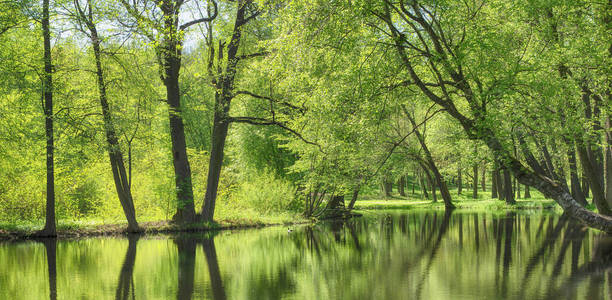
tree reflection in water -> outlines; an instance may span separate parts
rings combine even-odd
[[[362,217],[339,222],[325,222],[296,228],[289,233],[283,228],[226,232],[215,237],[214,232],[166,237],[157,236],[118,238],[75,240],[42,240],[38,243],[0,243],[0,271],[0,299],[19,299],[24,290],[19,284],[28,283],[35,288],[27,291],[28,298],[87,298],[100,294],[100,298],[133,299],[157,298],[266,299],[292,298],[307,299],[327,298],[342,299],[462,298],[511,299],[593,299],[612,298],[612,240],[609,236],[587,229],[564,215],[509,212],[503,214],[432,211],[387,211],[366,214]],[[117,262],[116,252],[124,253]]]

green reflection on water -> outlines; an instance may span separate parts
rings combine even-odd
[[[230,232],[168,236],[116,238],[94,238],[81,240],[8,243],[0,244],[0,299],[50,299],[107,299],[418,299],[610,299],[612,276],[612,239],[576,224],[564,216],[509,212],[504,215],[465,213],[446,213],[438,211],[368,212],[364,217],[344,222],[333,222],[295,228],[291,233],[281,227]]]

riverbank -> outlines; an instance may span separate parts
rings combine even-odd
[[[143,221],[139,223],[141,230],[140,234],[153,234],[168,233],[191,232],[201,232],[219,230],[256,228],[271,226],[306,224],[314,221],[306,218],[298,214],[283,214],[285,215],[263,216],[257,216],[252,218],[236,219],[226,219],[210,223],[195,223],[184,225],[179,225],[166,220],[157,220]],[[73,238],[102,236],[123,235],[127,234],[127,222],[114,222],[106,220],[59,220],[57,226],[57,238]],[[22,222],[18,223],[0,223],[0,240],[12,240],[33,239],[37,238],[35,234],[44,227],[44,224],[31,222]]]
[[[185,225],[174,224],[167,220],[141,220],[140,225],[143,234],[173,233],[184,232],[202,232],[216,230],[257,228],[269,226],[284,226],[310,223],[315,221],[304,217],[298,213],[286,213],[273,215],[254,215],[247,217],[242,216],[219,220],[213,223],[197,223]],[[517,204],[509,205],[497,199],[483,198],[474,199],[468,196],[460,195],[452,199],[458,210],[467,210],[477,212],[483,212],[517,210],[545,210],[562,212],[561,208],[552,200],[541,197],[536,197],[529,199],[517,199]],[[58,220],[57,231],[58,238],[74,238],[96,236],[122,235],[127,234],[126,229],[127,225],[126,221],[110,220]],[[392,197],[385,199],[379,199],[367,196],[355,203],[355,210],[359,211],[389,209],[426,210],[444,210],[444,204],[440,199],[435,203],[430,200],[426,200],[402,197]],[[16,223],[0,223],[0,240],[34,239],[36,232],[43,228],[44,223],[24,222]]]
[[[485,211],[526,210],[524,209],[545,210],[557,210],[562,213],[562,209],[554,200],[541,198],[527,199],[517,199],[516,204],[512,205],[507,204],[503,201],[496,199],[475,199],[463,197],[457,197],[453,199],[453,204],[460,210]],[[367,199],[355,201],[355,210],[397,209],[438,209],[443,210],[445,209],[443,201],[440,199],[435,203],[430,200],[409,200],[396,197],[385,199]]]

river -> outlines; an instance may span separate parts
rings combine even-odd
[[[587,229],[564,216],[544,211],[526,211],[494,213],[427,211],[394,210],[365,212],[363,217],[343,222],[328,222],[294,227],[278,226],[256,229],[173,235],[118,237],[103,237],[68,240],[5,242],[0,244],[0,299],[556,299],[610,299],[612,294],[612,238],[593,230]]]

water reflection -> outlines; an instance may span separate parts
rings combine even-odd
[[[0,299],[81,298],[128,299],[174,298],[179,299],[414,299],[609,299],[612,295],[612,239],[572,221],[567,215],[539,214],[520,212],[492,214],[433,211],[411,212],[371,212],[362,218],[341,222],[330,222],[298,228],[289,233],[283,228],[188,235],[90,239],[69,241],[43,240],[33,243],[0,243]]]
[[[218,262],[216,250],[213,236],[209,236],[209,237],[202,239],[201,242],[206,261],[208,268],[208,273],[209,275],[212,293],[212,298],[216,300],[225,300],[226,296],[225,291],[221,277],[221,274]]]
[[[174,242],[177,247],[178,255],[178,277],[177,300],[190,300],[193,293],[194,287],[195,264],[196,252],[196,239],[191,237],[184,236],[180,236],[174,239]]]
[[[46,238],[40,240],[44,245],[46,254],[47,266],[48,279],[49,289],[49,299],[53,300],[57,300],[57,275],[56,250],[57,240],[53,238]]]
[[[126,252],[124,261],[120,273],[119,278],[119,282],[116,290],[115,299],[122,300],[135,299],[134,283],[133,276],[134,267],[136,256],[136,249],[137,243],[139,239],[139,235],[131,234],[128,237],[128,247]]]

